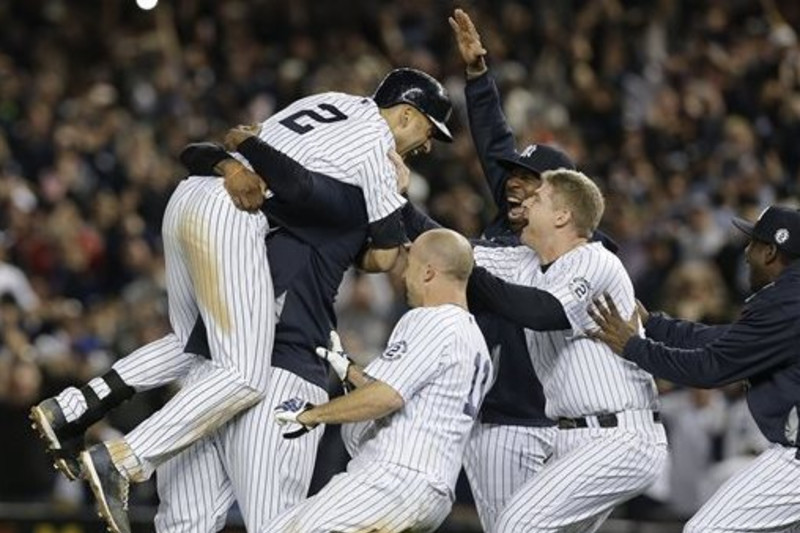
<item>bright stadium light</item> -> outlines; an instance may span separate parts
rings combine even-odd
[[[150,10],[154,8],[158,4],[158,0],[136,0],[136,3],[139,8],[143,10]]]

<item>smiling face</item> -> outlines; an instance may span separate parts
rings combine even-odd
[[[571,210],[567,208],[553,185],[547,181],[543,181],[541,186],[533,192],[523,203],[523,215],[527,222],[521,233],[523,242],[530,243],[537,243],[543,236],[550,235],[558,229],[570,223],[572,218]]]
[[[403,108],[393,129],[396,142],[396,151],[404,158],[417,155],[421,153],[429,153],[431,149],[434,126],[430,120],[422,113],[411,105],[402,104]]]
[[[520,231],[527,223],[525,212],[522,202],[531,196],[541,185],[542,181],[539,175],[521,168],[517,168],[512,171],[506,182],[505,189],[506,197],[508,205],[508,219],[511,229],[516,232]]]

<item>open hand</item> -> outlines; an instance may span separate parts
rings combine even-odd
[[[627,342],[634,336],[638,336],[639,326],[639,316],[635,311],[632,315],[631,319],[626,321],[619,312],[614,302],[608,293],[604,293],[603,298],[595,298],[592,306],[588,308],[588,313],[600,329],[587,332],[587,336],[606,343],[616,353],[621,355]]]
[[[475,77],[484,73],[487,69],[484,58],[488,51],[482,45],[480,37],[475,26],[467,13],[460,9],[456,9],[448,21],[456,38],[459,50],[467,68],[467,74],[471,77]]]

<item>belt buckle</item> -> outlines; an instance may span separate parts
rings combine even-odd
[[[577,420],[569,418],[559,418],[558,425],[559,429],[575,429],[579,427]]]
[[[616,427],[619,425],[617,415],[614,413],[610,413],[596,416],[599,427],[603,428],[607,428]]]

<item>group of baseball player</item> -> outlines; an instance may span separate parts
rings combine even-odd
[[[737,323],[710,328],[638,309],[631,282],[611,240],[597,231],[605,207],[602,192],[563,152],[545,144],[516,150],[477,30],[467,14],[457,8],[449,21],[466,67],[466,99],[472,137],[499,213],[477,242],[441,227],[407,201],[408,157],[431,151],[433,140],[449,142],[450,100],[441,84],[423,72],[402,68],[389,72],[371,97],[329,92],[300,99],[257,126],[233,128],[222,145],[197,142],[180,155],[190,175],[178,185],[167,206],[162,229],[171,333],[118,360],[110,371],[79,388],[71,387],[31,408],[32,423],[46,441],[57,468],[72,479],[85,478],[94,493],[100,514],[114,533],[130,532],[127,510],[128,485],[146,480],[156,471],[160,503],[155,522],[157,532],[213,532],[222,529],[230,506],[237,502],[248,531],[320,533],[434,531],[450,513],[458,471],[465,469],[485,532],[595,532],[615,506],[643,492],[665,469],[667,444],[653,375],[691,386],[712,387],[749,379],[750,410],[772,445],[750,468],[730,479],[685,527],[688,532],[791,531],[800,524],[800,455],[797,441],[800,375],[800,212],[775,205],[754,224],[736,222],[752,238],[746,252],[754,293]],[[353,265],[370,272],[386,271],[402,263],[409,310],[396,325],[384,351],[363,369],[348,359],[335,333],[334,301],[345,272]],[[182,387],[163,407],[122,438],[82,449],[85,430],[133,394],[178,380]],[[318,493],[307,499],[323,424],[340,424],[351,462]],[[331,370],[344,383],[346,394],[329,401],[327,386]]]

